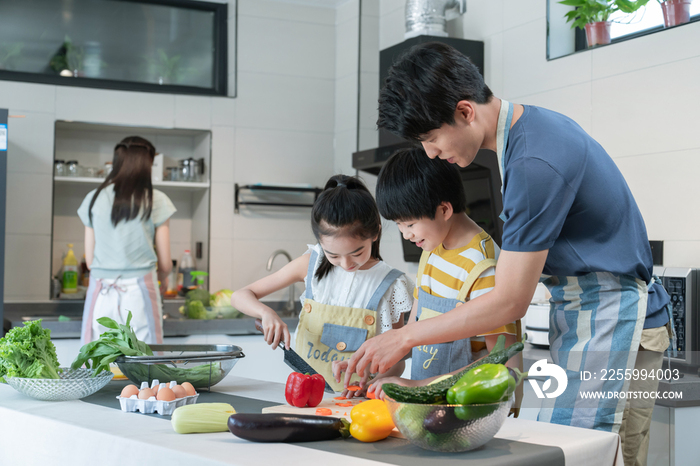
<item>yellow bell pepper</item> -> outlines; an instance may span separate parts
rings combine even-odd
[[[350,432],[353,437],[362,442],[373,442],[384,439],[389,436],[392,431],[395,427],[388,409],[383,400],[374,399],[360,403],[353,408],[350,413],[351,419]]]

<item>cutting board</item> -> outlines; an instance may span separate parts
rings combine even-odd
[[[336,400],[332,397],[323,399],[319,405],[315,407],[310,407],[300,408],[289,405],[281,405],[266,407],[262,409],[262,413],[278,413],[289,414],[316,415],[316,409],[326,408],[332,411],[331,417],[342,417],[351,422],[350,412],[355,405],[368,400],[362,397],[343,400]],[[395,427],[390,436],[400,438],[405,438]],[[338,406],[338,404],[348,404],[349,402],[353,406]]]

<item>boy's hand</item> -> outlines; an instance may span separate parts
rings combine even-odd
[[[360,390],[354,390],[356,391],[348,390],[347,388],[342,391],[341,396],[345,397],[349,399],[355,397],[362,396],[366,393],[367,389],[366,385],[367,383],[368,377],[362,377],[359,383]],[[341,382],[341,376],[343,372],[347,369],[348,363],[347,359],[342,361],[332,361],[332,373],[334,378],[337,382]]]
[[[263,334],[265,342],[272,346],[273,350],[277,348],[281,340],[284,341],[286,350],[290,348],[291,338],[287,325],[273,311],[264,315],[262,319]]]

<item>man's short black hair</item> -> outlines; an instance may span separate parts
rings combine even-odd
[[[376,188],[376,199],[379,211],[384,218],[395,221],[416,220],[423,218],[434,219],[437,208],[443,202],[450,202],[455,213],[466,212],[466,197],[462,180],[459,171],[456,166],[442,159],[430,159],[421,148],[399,150],[389,159],[379,173]]]
[[[446,124],[453,124],[456,107],[459,101],[468,100],[480,104],[488,103],[493,96],[478,69],[467,57],[449,45],[437,42],[430,42],[416,45],[400,56],[390,69],[384,85],[380,92],[378,126],[409,140],[419,141],[421,136]]]

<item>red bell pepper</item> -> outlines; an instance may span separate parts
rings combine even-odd
[[[288,377],[285,388],[285,397],[287,402],[291,405],[297,407],[314,407],[320,404],[323,397],[325,386],[325,379],[319,374],[310,375],[293,372]]]

